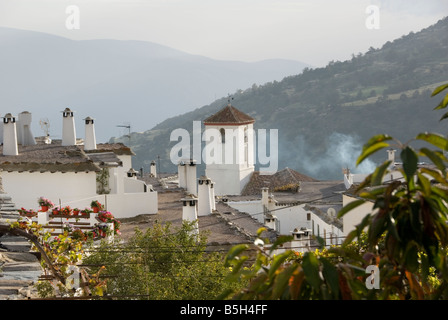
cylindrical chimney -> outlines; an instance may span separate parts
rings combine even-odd
[[[9,156],[14,155],[18,155],[17,135],[16,122],[15,118],[12,114],[8,113],[3,117],[3,155]]]
[[[189,194],[197,195],[197,171],[196,160],[191,159],[186,165],[186,186],[187,192],[191,193]]]
[[[96,150],[97,148],[95,132],[94,125],[94,121],[95,120],[90,117],[84,118],[85,122],[85,130],[84,149],[87,150]]]
[[[277,217],[271,214],[267,214],[269,215],[265,215],[264,220],[264,224],[268,227],[274,230],[274,231],[278,231],[277,228],[277,222],[276,224]]]
[[[63,126],[62,145],[65,146],[76,145],[76,136],[75,123],[74,118],[73,111],[70,110],[70,108],[66,108],[63,112]]]
[[[186,188],[186,166],[185,162],[181,160],[178,164],[178,187],[181,188]]]
[[[205,176],[201,176],[198,180],[198,216],[204,216],[209,215],[213,212],[212,211],[211,186],[211,180]]]
[[[194,229],[192,233],[196,235],[199,233],[198,218],[197,203],[198,199],[192,195],[189,196],[180,200],[183,202],[182,220],[185,220],[190,222],[194,222]]]
[[[215,192],[215,188],[214,187],[215,183],[212,181],[211,180],[210,191],[210,196],[212,207],[212,211],[216,210]]]
[[[391,161],[392,165],[395,163],[395,154],[396,150],[392,149],[389,149],[387,150],[388,154],[388,160]]]
[[[269,188],[267,187],[263,187],[261,188],[262,192],[262,205],[266,207],[266,209],[269,205]]]
[[[153,177],[157,177],[156,163],[155,161],[151,161],[150,170],[150,175]]]
[[[26,111],[22,112],[18,115],[18,125],[17,129],[18,139],[18,143],[24,146],[33,145],[37,144],[36,143],[36,142],[33,135],[31,131],[31,125],[32,117],[30,112]]]

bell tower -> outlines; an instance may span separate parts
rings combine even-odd
[[[253,125],[256,120],[232,106],[229,99],[228,105],[213,115],[204,120],[204,124],[205,130],[204,134],[206,143],[204,156],[206,165],[205,173],[208,178],[215,182],[215,194],[219,196],[226,195],[239,195],[249,180],[254,170],[254,148]]]

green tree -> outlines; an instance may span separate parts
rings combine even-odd
[[[338,213],[342,218],[346,213],[368,201],[374,202],[373,211],[365,216],[361,223],[348,235],[344,243],[339,247],[302,254],[297,254],[289,250],[277,255],[272,255],[274,249],[284,241],[289,241],[288,237],[281,238],[273,246],[269,256],[260,253],[251,268],[243,270],[241,261],[247,259],[244,255],[244,246],[235,247],[227,256],[226,265],[234,269],[229,281],[248,281],[249,285],[242,290],[225,291],[220,298],[251,299],[448,299],[448,265],[447,256],[448,234],[448,181],[447,160],[445,153],[448,149],[448,140],[444,136],[433,133],[422,133],[406,143],[402,143],[385,134],[374,136],[365,144],[356,164],[359,164],[379,150],[392,147],[399,149],[402,162],[401,173],[404,178],[383,184],[383,179],[388,172],[391,164],[388,160],[376,168],[359,187],[357,192],[360,199],[350,203]],[[381,285],[379,289],[369,289],[366,282],[371,276],[365,272],[368,265],[377,265],[380,271]],[[443,109],[448,106],[448,93],[436,108]],[[433,165],[427,166],[419,165],[419,157],[425,157]],[[448,84],[436,88],[432,94],[434,96],[448,88]],[[416,143],[424,142],[424,146],[418,149],[412,146]],[[441,119],[448,117],[445,113]]]
[[[110,244],[104,243],[84,260],[84,265],[89,266],[89,273],[94,274],[102,267],[106,267],[102,274],[107,274],[107,294],[125,299],[175,300],[186,299],[195,300],[212,299],[218,295],[222,289],[236,285],[222,282],[230,270],[223,266],[223,254],[216,252],[206,252],[206,234],[195,235],[193,223],[184,223],[181,228],[173,230],[170,224],[157,224],[143,232],[137,228],[135,234],[126,244]]]

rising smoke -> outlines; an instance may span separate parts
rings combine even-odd
[[[326,142],[326,150],[316,156],[314,152],[312,156],[312,149],[302,136],[298,136],[289,148],[282,146],[278,156],[283,160],[282,164],[286,162],[292,168],[296,167],[300,172],[317,179],[324,180],[342,179],[342,170],[348,168],[352,173],[367,174],[371,173],[376,169],[376,164],[372,161],[368,159],[364,160],[357,168],[356,161],[361,153],[363,144],[358,137],[334,132]],[[294,166],[290,162],[294,159]]]

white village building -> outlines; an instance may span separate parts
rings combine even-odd
[[[216,205],[216,200],[224,201],[232,208],[247,214],[270,230],[282,235],[292,235],[294,240],[284,246],[299,251],[313,250],[310,243],[314,235],[323,238],[327,246],[341,244],[345,236],[342,227],[342,222],[336,217],[336,213],[342,206],[342,192],[346,190],[342,181],[318,181],[287,168],[271,174],[262,174],[254,169],[254,144],[253,129],[254,119],[229,104],[204,120],[204,134],[206,143],[205,156],[210,156],[207,149],[208,144],[214,144],[213,162],[206,159],[205,177],[196,178],[196,161],[192,159],[184,159],[178,163],[178,186],[185,189],[189,197],[184,199],[184,214],[191,220],[198,216],[210,214]],[[285,187],[297,186],[296,190],[281,190]],[[214,141],[218,136],[220,141]]]
[[[204,133],[207,144],[216,143],[211,136],[220,136],[221,139],[217,142],[218,147],[213,151],[218,153],[214,155],[215,161],[209,161],[209,159],[205,159],[206,164],[205,175],[213,181],[217,182],[215,190],[215,194],[219,196],[226,195],[239,195],[249,180],[254,171],[254,148],[253,125],[255,120],[251,117],[229,104],[213,115],[204,120]]]
[[[274,192],[267,187],[261,187],[261,197],[249,196],[228,197],[228,205],[243,212],[247,213],[267,227],[274,230],[281,235],[292,235],[294,239],[290,244],[285,244],[290,248],[300,252],[314,250],[311,241],[314,235],[324,239],[326,246],[337,245],[341,244],[345,238],[342,221],[337,218],[337,212],[342,206],[342,199],[343,185],[341,181],[301,181],[300,189],[295,192]],[[292,170],[287,168],[279,172],[287,170]]]
[[[344,215],[343,224],[344,230],[353,230],[363,219],[367,214],[376,213],[378,209],[373,208],[374,204],[373,200],[366,199],[365,203],[353,209]],[[343,206],[361,198],[355,192],[357,186],[368,176],[364,174],[353,174],[347,168],[344,172],[344,183],[347,189],[343,196]],[[400,180],[404,180],[403,175],[400,169],[402,167],[402,163],[396,160],[395,155],[397,151],[391,148],[387,150],[387,160],[391,162],[387,171],[383,178],[382,183],[387,184],[393,181]],[[423,162],[418,164],[419,167],[435,167],[433,166]],[[426,176],[431,180],[434,178]]]
[[[85,139],[77,139],[74,114],[68,107],[62,113],[63,130],[62,139],[52,141],[47,137],[34,138],[30,130],[31,116],[29,112],[21,112],[17,118],[10,114],[4,115],[1,129],[2,135],[2,145],[0,149],[0,174],[4,191],[10,196],[17,207],[23,207],[27,209],[38,209],[37,199],[42,196],[51,200],[57,205],[85,208],[90,206],[91,200],[97,200],[104,204],[107,210],[111,212],[118,218],[134,216],[140,214],[155,214],[158,210],[157,192],[153,191],[151,186],[136,178],[135,172],[132,168],[132,158],[134,154],[129,148],[122,144],[97,144],[95,136],[94,119],[89,117],[85,118]]]

